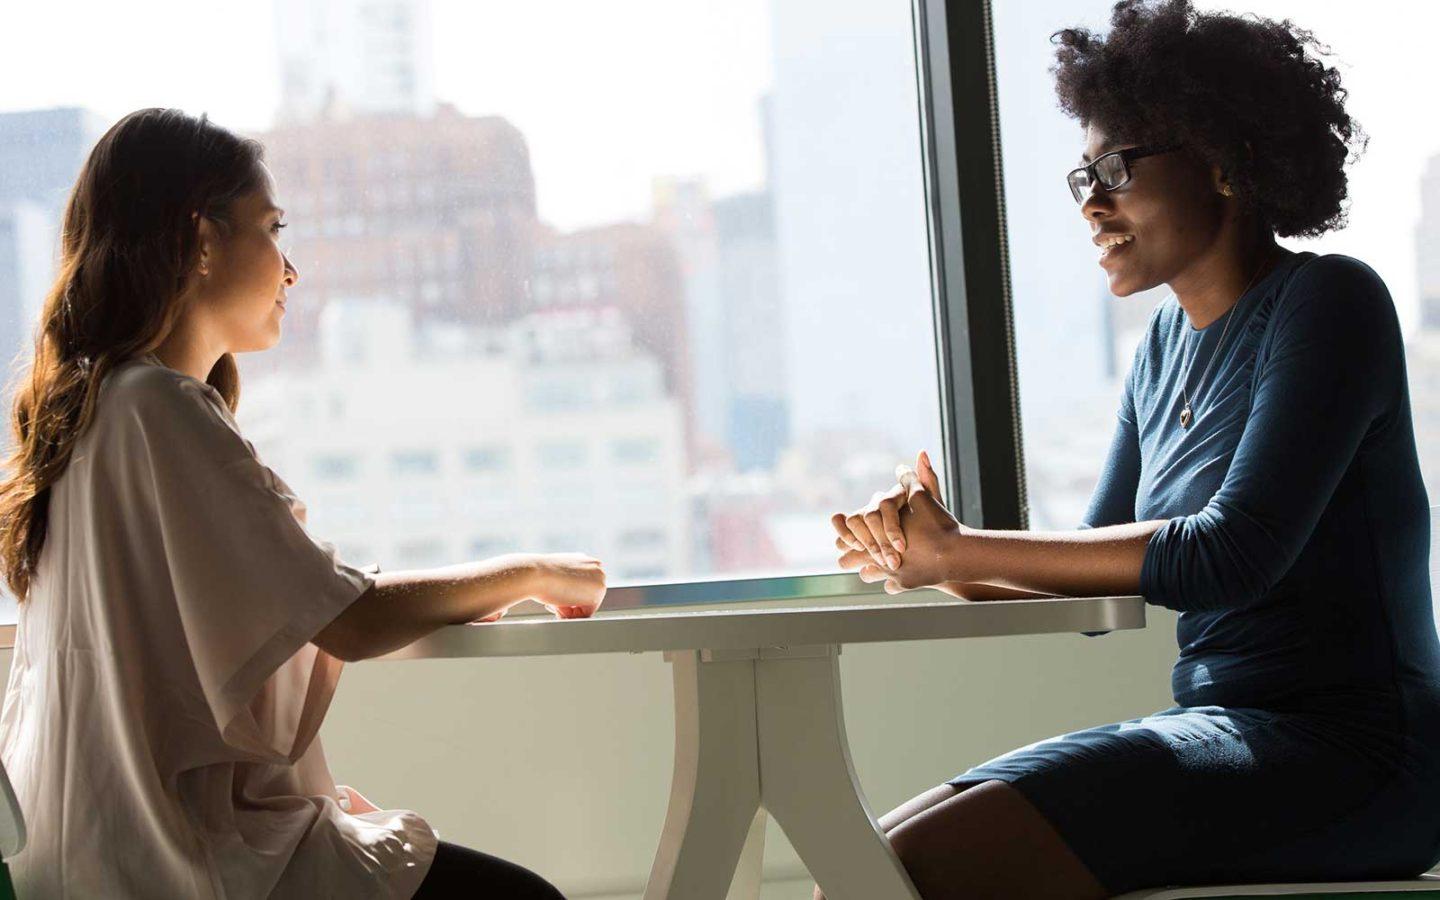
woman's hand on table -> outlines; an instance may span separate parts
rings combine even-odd
[[[565,619],[591,617],[600,606],[606,591],[606,578],[601,561],[586,554],[576,553],[553,553],[536,555],[535,586],[530,597],[546,607],[558,618]]]
[[[838,535],[836,547],[843,551],[838,561],[842,568],[859,569],[859,577],[866,582],[884,582],[888,594],[921,587],[939,587],[964,600],[964,582],[957,579],[959,540],[967,530],[943,507],[938,479],[926,453],[920,452],[913,478],[873,497],[870,504],[849,514],[837,514],[831,519]]]
[[[606,591],[606,578],[601,561],[586,554],[576,553],[550,553],[546,554],[527,554],[523,564],[527,567],[529,586],[524,599],[532,599],[544,606],[558,618],[566,619],[591,617],[601,604]],[[506,614],[510,606],[475,621],[482,623],[496,622]]]

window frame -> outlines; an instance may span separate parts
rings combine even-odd
[[[1028,515],[1005,207],[992,17],[989,0],[915,0],[922,111],[922,136],[926,146],[927,199],[931,218],[931,259],[948,491],[958,519],[975,528],[1028,529]]]

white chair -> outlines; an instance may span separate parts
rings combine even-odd
[[[0,763],[0,860],[9,860],[23,849],[26,841],[26,830],[22,811],[4,767]],[[0,900],[15,900],[15,893],[9,874],[8,867],[4,862],[0,861]]]
[[[1343,898],[1362,898],[1366,900],[1381,898],[1404,898],[1408,900],[1431,897],[1440,897],[1440,876],[1425,874],[1414,880],[1369,882],[1337,882],[1282,884],[1224,885],[1175,888],[1149,889],[1119,895],[1111,900],[1180,900],[1184,898],[1227,898],[1243,900],[1276,896],[1303,897],[1328,897],[1332,900]]]
[[[1367,900],[1388,897],[1403,897],[1410,900],[1426,897],[1440,898],[1440,876],[1427,873],[1414,880],[1371,882],[1335,882],[1300,884],[1266,884],[1201,886],[1149,889],[1121,894],[1112,900],[1181,900],[1185,898],[1255,898],[1277,896],[1303,897],[1360,898]],[[1440,541],[1440,506],[1431,507],[1432,548],[1430,558],[1430,577],[1432,598],[1440,599],[1440,553],[1435,550]]]

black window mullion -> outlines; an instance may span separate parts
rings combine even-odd
[[[988,0],[914,0],[920,99],[930,233],[930,245],[946,471],[953,510],[965,524],[988,528],[1027,528],[1028,520],[1005,216],[990,11]]]

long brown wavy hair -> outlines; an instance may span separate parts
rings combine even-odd
[[[100,385],[117,365],[159,346],[180,314],[184,292],[199,259],[198,214],[224,227],[234,200],[259,186],[262,145],[179,110],[152,108],[131,112],[107,131],[92,149],[69,196],[64,213],[58,274],[45,299],[35,338],[33,357],[14,382],[13,448],[0,483],[0,570],[18,602],[27,598],[46,537],[50,490],[66,469],[76,443],[93,418]],[[225,353],[206,377],[234,412],[239,400],[239,378],[234,356]]]

